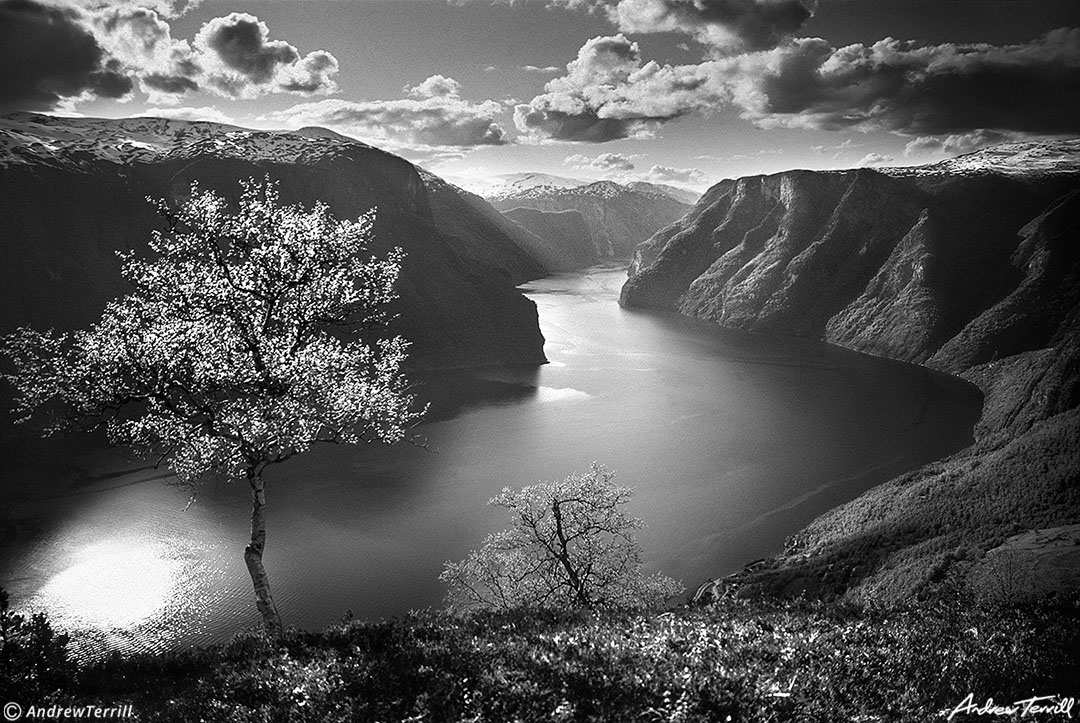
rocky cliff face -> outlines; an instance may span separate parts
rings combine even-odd
[[[813,173],[803,171],[725,181],[711,188],[688,215],[642,244],[635,253],[620,303],[683,313],[746,329],[814,337],[866,352],[921,363],[965,377],[983,389],[985,400],[975,446],[896,479],[818,519],[790,542],[785,554],[745,578],[743,590],[867,594],[896,599],[923,593],[949,577],[963,578],[1011,534],[1072,524],[1080,513],[1080,160],[1080,143],[1068,141],[1056,144],[1017,144],[922,168]]]
[[[412,359],[420,367],[502,363],[540,363],[544,360],[535,306],[514,289],[514,284],[546,273],[544,267],[525,247],[525,234],[484,203],[459,196],[403,159],[354,141],[317,134],[254,132],[211,123],[142,119],[107,120],[55,118],[15,113],[0,119],[0,213],[4,220],[0,274],[4,303],[0,312],[0,332],[23,324],[71,329],[94,321],[106,301],[125,291],[114,250],[142,247],[160,220],[144,198],[180,199],[195,181],[230,198],[237,196],[240,179],[266,177],[279,181],[283,202],[310,204],[324,200],[338,218],[354,218],[376,206],[373,254],[400,245],[407,253],[399,286],[397,331],[413,341]]]
[[[570,188],[543,186],[528,188],[509,194],[498,194],[487,197],[494,207],[504,212],[523,207],[547,212],[578,211],[584,220],[597,255],[602,258],[628,258],[637,245],[661,228],[681,217],[690,207],[664,193],[647,189],[635,189],[607,180],[582,186]]]

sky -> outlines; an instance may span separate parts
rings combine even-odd
[[[156,116],[217,121],[266,130],[322,126],[381,147],[459,183],[525,171],[588,179],[646,180],[703,190],[720,179],[799,168],[821,169],[926,163],[1005,141],[1080,136],[1080,1],[1061,0],[0,0],[0,114],[18,110],[98,117]]]

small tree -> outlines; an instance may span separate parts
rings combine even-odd
[[[320,443],[397,442],[420,418],[400,371],[408,344],[401,338],[369,338],[383,329],[403,253],[396,248],[385,259],[365,258],[373,213],[354,221],[336,221],[323,203],[310,209],[281,205],[275,183],[247,181],[234,214],[222,197],[193,185],[190,198],[175,211],[162,201],[156,204],[168,230],[152,234],[152,259],[121,252],[123,274],[136,290],[108,304],[100,321],[87,330],[58,335],[21,328],[4,339],[4,351],[14,361],[19,422],[47,407],[53,412],[45,433],[105,425],[110,441],[165,460],[182,483],[192,485],[212,476],[248,481],[252,496],[251,534],[244,555],[266,631],[277,636],[282,628],[262,561],[266,538],[264,471]]]
[[[622,509],[630,500],[632,490],[614,485],[614,474],[595,462],[586,474],[572,474],[564,480],[528,486],[515,493],[508,488],[488,502],[511,510],[511,528],[487,537],[479,551],[474,551],[462,562],[448,562],[439,578],[449,586],[447,603],[451,610],[577,607],[650,608],[683,591],[683,585],[659,573],[647,578],[641,572],[640,549],[631,532],[644,526],[641,520],[630,516]]]

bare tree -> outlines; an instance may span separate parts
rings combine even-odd
[[[564,480],[528,486],[516,492],[507,488],[488,503],[511,510],[511,528],[487,537],[479,549],[460,562],[448,562],[439,578],[449,586],[447,602],[451,610],[575,607],[614,607],[635,608],[656,606],[683,590],[682,585],[660,573],[646,578],[641,571],[640,549],[631,532],[644,524],[621,509],[629,502],[632,490],[614,485],[613,474],[594,462],[588,473],[571,475]]]
[[[263,562],[266,539],[265,470],[321,443],[398,442],[421,417],[400,370],[408,345],[402,338],[385,334],[386,304],[391,301],[403,254],[398,248],[384,258],[365,257],[373,213],[354,221],[336,221],[323,203],[308,209],[280,204],[276,183],[247,181],[235,213],[221,196],[193,185],[189,199],[178,208],[156,202],[168,230],[153,233],[148,259],[121,252],[123,274],[135,291],[108,304],[99,321],[88,329],[60,335],[23,328],[4,338],[3,349],[17,370],[9,379],[17,389],[16,411],[23,423],[41,409],[49,412],[45,434],[104,425],[111,441],[167,461],[181,483],[193,485],[210,477],[247,481],[252,494],[251,536],[243,554],[266,631],[280,635],[281,624]]]

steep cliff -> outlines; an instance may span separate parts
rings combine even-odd
[[[399,284],[397,331],[413,341],[412,362],[424,366],[543,362],[543,353],[535,306],[514,289],[514,284],[546,273],[542,264],[524,247],[526,235],[479,199],[464,198],[400,158],[355,141],[309,131],[295,134],[250,131],[211,123],[145,119],[106,120],[59,118],[19,113],[0,118],[0,214],[4,219],[0,276],[4,303],[0,309],[0,332],[24,324],[72,329],[94,320],[107,300],[125,291],[114,251],[142,247],[161,222],[145,198],[181,199],[194,182],[234,199],[241,179],[268,177],[278,181],[285,203],[326,202],[338,218],[355,218],[374,206],[377,210],[371,251],[378,254],[398,245],[408,253]]]
[[[819,338],[865,352],[924,364],[968,378],[985,392],[984,410],[973,446],[949,458],[908,473],[819,518],[790,542],[785,553],[762,568],[738,577],[743,589],[819,594],[849,593],[898,599],[927,592],[946,579],[985,577],[986,553],[1027,529],[1047,530],[1074,523],[1080,516],[1080,162],[1080,142],[1012,144],[929,167],[820,173],[802,171],[725,181],[711,188],[688,215],[638,247],[620,301],[624,304],[679,312],[746,329]],[[1016,583],[1001,583],[1001,595],[1023,594]]]
[[[504,212],[521,207],[550,212],[575,210],[580,213],[590,234],[597,255],[602,258],[625,258],[630,256],[636,246],[661,228],[681,217],[690,207],[664,193],[651,189],[635,189],[610,181],[600,181],[590,184],[569,188],[541,186],[527,188],[507,194],[497,194],[486,196],[494,207]]]

